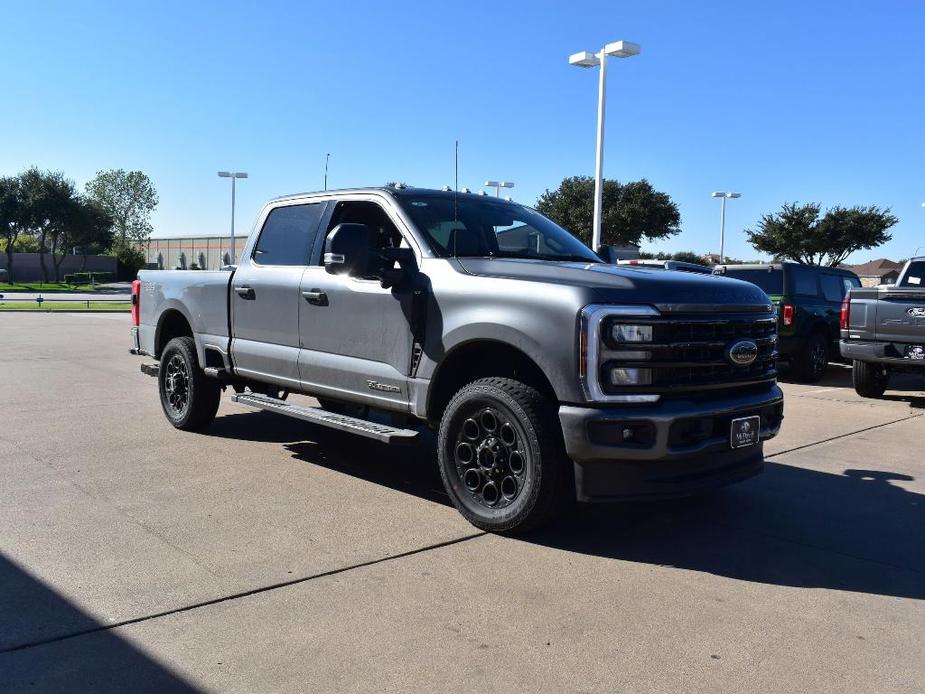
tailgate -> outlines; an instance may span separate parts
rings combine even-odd
[[[876,340],[910,344],[925,344],[925,289],[890,288],[880,290],[876,308]]]

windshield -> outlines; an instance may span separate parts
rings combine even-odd
[[[739,269],[727,268],[723,276],[746,281],[756,285],[769,295],[783,295],[783,272],[779,269]]]
[[[452,194],[444,196],[427,195],[400,197],[400,203],[416,225],[426,236],[433,250],[441,257],[499,257],[573,261],[599,263],[603,261],[580,241],[565,230],[530,208],[504,201],[460,195],[455,200]]]

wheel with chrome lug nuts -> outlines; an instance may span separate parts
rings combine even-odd
[[[574,497],[571,471],[564,453],[555,405],[533,388],[513,379],[494,377],[474,381],[457,392],[445,410],[438,433],[438,462],[445,487],[454,505],[475,527],[494,532],[524,532],[547,521]]]
[[[214,418],[218,410],[221,388],[217,380],[206,377],[199,365],[194,339],[186,336],[172,339],[164,349],[161,355],[158,379],[161,404],[166,417],[175,428],[196,432],[206,427]]]

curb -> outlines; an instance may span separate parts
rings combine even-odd
[[[119,313],[130,314],[132,310],[128,309],[47,309],[6,309],[0,308],[0,314],[5,313]]]

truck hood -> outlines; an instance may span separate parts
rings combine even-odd
[[[456,259],[467,273],[478,276],[509,279],[531,282],[582,287],[592,291],[596,301],[604,303],[652,304],[663,311],[687,312],[708,311],[712,312],[732,309],[767,312],[772,310],[771,301],[763,291],[751,283],[724,277],[674,271],[627,268],[610,264],[501,258],[461,258]]]

